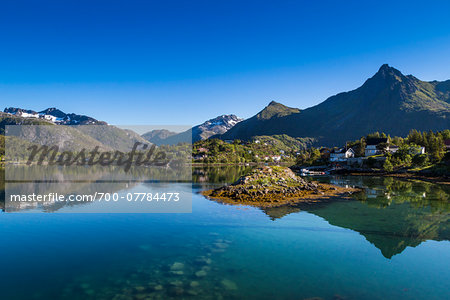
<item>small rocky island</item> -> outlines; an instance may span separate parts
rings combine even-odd
[[[241,177],[233,184],[215,189],[202,192],[203,195],[210,199],[225,203],[250,205],[260,207],[273,207],[292,204],[310,202],[317,202],[322,201],[336,197],[347,197],[360,190],[355,188],[346,188],[324,183],[309,182],[298,176],[290,169],[286,167],[274,166],[267,166],[255,169],[249,174]]]

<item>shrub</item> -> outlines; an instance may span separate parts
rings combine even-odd
[[[412,159],[412,163],[417,166],[423,166],[427,165],[429,161],[428,156],[429,155],[423,154],[417,154],[419,155],[415,155]]]
[[[383,169],[388,172],[392,172],[394,168],[392,162],[391,164],[391,160],[390,157],[387,157],[387,158],[383,165]]]

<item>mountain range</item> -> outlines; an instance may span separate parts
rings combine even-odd
[[[411,75],[403,75],[399,70],[384,64],[374,76],[370,78],[360,87],[354,90],[338,94],[313,107],[302,110],[288,107],[273,101],[258,114],[238,124],[219,137],[223,139],[238,139],[247,140],[254,136],[263,135],[286,134],[293,137],[314,137],[319,145],[332,146],[340,145],[348,140],[354,140],[373,132],[379,131],[399,136],[406,136],[411,129],[426,131],[431,130],[442,130],[450,128],[450,80],[441,82],[437,81],[422,81]]]
[[[97,120],[91,117],[71,113],[67,114],[55,108],[50,108],[40,112],[18,108],[6,108],[2,114],[0,111],[0,133],[4,134],[5,125],[51,125],[42,130],[24,127],[19,128],[15,128],[16,136],[26,135],[28,142],[44,145],[58,145],[61,150],[70,150],[91,149],[97,146],[102,150],[108,150],[130,151],[136,142],[150,146],[152,144],[133,131],[119,128],[115,126],[109,125],[106,122]],[[59,126],[61,125],[73,125],[71,126]]]
[[[190,143],[209,138],[219,138],[225,140],[248,140],[257,136],[287,135],[296,138],[307,138],[317,145],[328,146],[338,146],[350,140],[354,140],[377,131],[399,136],[406,136],[411,129],[426,131],[430,130],[437,131],[450,128],[450,81],[423,81],[411,75],[404,75],[398,70],[384,63],[375,75],[365,81],[362,86],[352,91],[340,93],[315,106],[305,109],[292,108],[274,101],[254,116],[245,120],[233,115],[222,115],[209,120],[186,131],[177,133],[163,129],[151,131],[140,136],[133,132],[108,125],[101,134],[84,127],[80,130],[109,147],[127,148],[130,140],[160,145],[184,142]],[[107,125],[105,121],[100,121],[86,115],[67,114],[56,108],[49,108],[39,112],[18,108],[8,107],[0,115],[0,125],[40,123],[62,125]],[[112,141],[113,137],[118,138],[117,142]]]
[[[67,114],[56,108],[48,108],[42,111],[38,112],[31,110],[22,109],[22,108],[9,107],[4,109],[4,113],[14,115],[19,117],[40,119],[48,121],[60,125],[106,125],[106,122],[100,121],[88,116],[71,113]]]
[[[243,120],[235,115],[231,114],[232,115],[222,115],[209,120],[186,131],[179,133],[171,132],[167,130],[154,130],[141,135],[147,140],[157,145],[167,144],[171,145],[181,142],[186,142],[191,143],[201,140],[207,139],[213,136],[220,135],[225,133]]]

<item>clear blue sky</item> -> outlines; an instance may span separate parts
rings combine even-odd
[[[81,1],[44,1],[1,0],[0,5],[0,100],[4,107],[15,106],[39,110],[55,106],[65,111],[90,115],[113,124],[197,124],[221,114],[233,113],[243,117],[250,117],[273,100],[295,107],[304,108],[317,104],[336,93],[356,88],[377,71],[381,64],[388,63],[407,74],[413,74],[423,80],[450,80],[450,1],[269,1],[169,1]]]

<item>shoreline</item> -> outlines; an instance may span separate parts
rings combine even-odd
[[[412,173],[398,173],[380,172],[376,172],[370,171],[366,172],[356,171],[348,171],[350,172],[330,174],[333,175],[338,175],[361,176],[371,176],[388,177],[392,177],[400,179],[409,180],[419,180],[426,181],[432,183],[450,185],[450,178],[439,176],[430,176],[420,175]]]
[[[267,166],[265,165],[272,166],[292,166],[295,164],[293,163],[283,162],[279,163],[273,162],[266,163],[268,162],[248,162],[246,163],[192,163],[191,165],[194,167],[198,167],[217,166]]]
[[[450,178],[448,177],[428,175],[406,172],[407,173],[377,171],[369,170],[365,171],[361,170],[355,171],[345,171],[343,170],[340,172],[328,174],[331,175],[337,175],[360,176],[372,176],[393,177],[408,180],[408,179],[415,180],[420,180],[440,184],[450,184]],[[268,165],[271,166],[282,166],[293,167],[294,165],[290,163],[257,163],[253,162],[251,163],[207,163],[193,163],[191,167],[215,167],[238,166],[251,166],[255,167]],[[299,173],[294,167],[293,172]]]
[[[212,195],[215,190],[207,190],[199,193],[209,199],[223,204],[251,206],[261,208],[289,206],[301,204],[306,204],[327,202],[333,200],[351,199],[351,195],[362,191],[358,188],[347,188],[336,186],[336,185],[320,183],[320,187],[319,192],[311,191],[305,191],[284,196],[276,195],[272,195],[268,198],[253,198],[252,200],[235,198],[222,196],[216,196]]]

